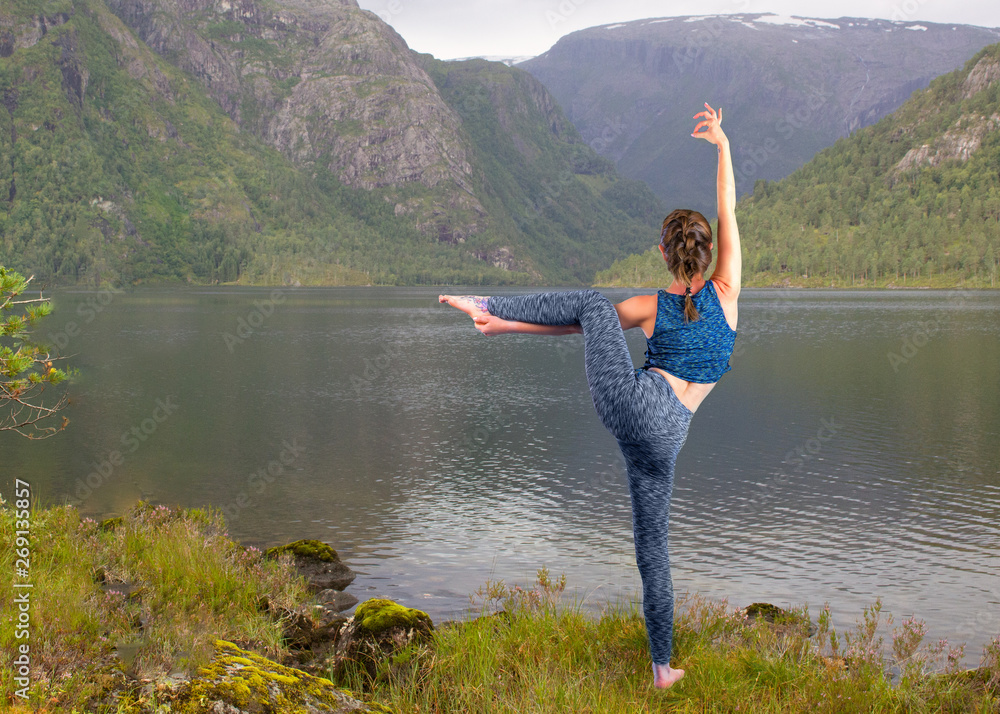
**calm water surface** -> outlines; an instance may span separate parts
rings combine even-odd
[[[642,594],[632,544],[630,504],[621,457],[593,411],[583,371],[582,337],[481,336],[464,315],[436,303],[437,289],[198,289],[106,293],[56,292],[56,311],[41,327],[80,370],[66,432],[41,443],[0,435],[4,481],[26,477],[43,503],[70,501],[94,518],[120,512],[141,497],[155,502],[224,508],[233,537],[262,547],[304,537],[328,541],[360,575],[349,590],[362,599],[381,594],[427,611],[437,620],[462,617],[472,593],[489,578],[528,584],[539,566],[568,576],[569,589],[589,607]],[[744,605],[760,600],[818,608],[829,601],[837,628],[849,627],[877,596],[897,619],[914,614],[928,623],[929,637],[968,642],[967,661],[973,663],[1000,626],[1000,294],[980,292],[839,292],[744,290],[734,367],[699,409],[678,463],[671,527],[674,588]],[[641,364],[644,339],[637,329],[628,334],[635,361]],[[614,302],[643,291],[606,290]],[[109,470],[105,460],[121,451],[125,462]]]

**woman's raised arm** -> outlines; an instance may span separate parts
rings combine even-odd
[[[717,259],[712,278],[720,293],[720,298],[727,301],[735,301],[740,291],[742,262],[739,232],[735,214],[736,195],[734,174],[729,141],[721,127],[722,116],[721,107],[717,113],[706,103],[706,110],[694,116],[703,120],[695,127],[692,136],[705,139],[716,146],[718,151],[717,196],[718,225],[717,236]]]

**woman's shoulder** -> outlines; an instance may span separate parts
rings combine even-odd
[[[643,299],[643,305],[646,310],[655,316],[658,311],[660,302],[662,301],[663,297],[667,293],[662,289],[658,289],[656,294],[639,296]]]
[[[655,294],[651,294],[637,295],[624,301],[622,304],[626,304],[641,306],[646,306],[655,305],[664,291],[661,289]]]
[[[642,295],[634,296],[615,305],[617,311],[622,322],[623,328],[627,329],[637,326],[643,326],[645,330],[655,319],[658,309],[658,300],[658,295]]]
[[[716,284],[714,280],[710,279],[706,281],[704,288],[704,293],[716,296],[717,298],[720,297],[720,289]]]

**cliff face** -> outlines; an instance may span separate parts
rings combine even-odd
[[[920,113],[919,118],[900,123],[893,137],[895,142],[910,141],[913,145],[895,166],[890,176],[892,182],[912,179],[912,175],[925,168],[933,168],[950,163],[967,163],[987,143],[995,140],[1000,129],[1000,113],[996,102],[987,97],[980,104],[979,111],[963,111],[956,117],[948,117],[947,122],[934,129],[927,130],[931,119],[943,115],[945,107],[954,107],[988,94],[1000,83],[1000,62],[997,58],[996,48],[990,48],[994,51],[985,54],[968,71],[961,85],[952,87],[950,96],[940,96],[937,106],[929,106]]]
[[[460,241],[475,231],[485,214],[469,183],[471,167],[460,133],[460,120],[442,99],[401,38],[373,14],[362,11],[353,0],[334,2],[286,0],[279,4],[245,0],[110,0],[109,6],[149,46],[172,63],[194,75],[237,124],[272,145],[300,166],[322,165],[332,171],[344,184],[362,189],[399,188],[415,184],[434,191],[399,192],[394,198],[399,214],[412,213],[424,228]]]
[[[959,67],[983,47],[997,41],[999,31],[959,25],[855,19],[817,20],[748,14],[647,20],[590,29],[566,36],[544,55],[519,65],[539,78],[555,96],[587,142],[601,154],[613,160],[624,175],[647,181],[656,193],[674,205],[688,205],[714,214],[714,179],[710,151],[689,137],[693,116],[705,101],[724,108],[724,125],[733,141],[738,193],[750,192],[757,179],[776,180],[792,172],[823,148],[890,113],[934,78]]]

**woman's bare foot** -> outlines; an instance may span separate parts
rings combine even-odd
[[[663,689],[668,688],[684,677],[684,670],[671,668],[669,664],[665,665],[660,665],[653,663],[654,683],[654,687]]]
[[[489,315],[487,304],[488,297],[478,296],[463,296],[439,295],[439,302],[448,304],[464,312],[474,319],[480,316]]]

